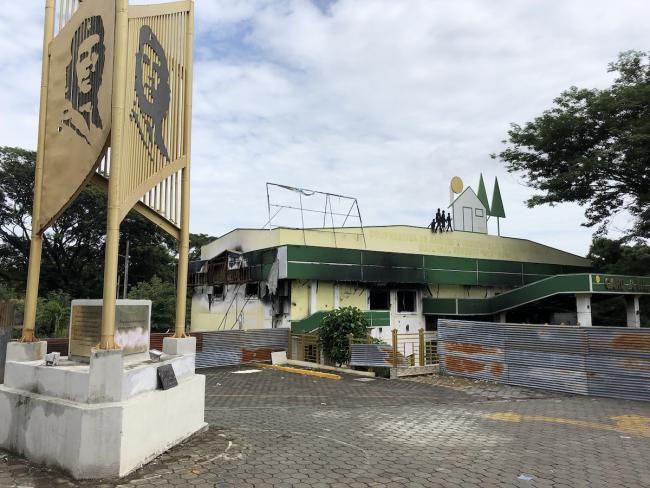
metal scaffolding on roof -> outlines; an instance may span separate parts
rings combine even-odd
[[[263,227],[270,230],[281,227],[298,228],[302,230],[304,243],[307,244],[306,230],[332,232],[335,246],[338,246],[337,235],[354,235],[363,240],[364,248],[366,245],[366,241],[360,209],[356,198],[338,194],[289,186],[275,183],[266,182],[268,214],[268,220]],[[295,225],[296,213],[300,216],[299,226]],[[280,224],[281,218],[287,216],[288,223]],[[322,226],[320,221],[322,216]]]

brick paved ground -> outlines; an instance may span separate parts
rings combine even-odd
[[[398,486],[421,487],[545,487],[566,488],[595,487],[650,487],[650,403],[559,395],[448,378],[362,381],[349,376],[337,381],[266,370],[250,374],[236,374],[233,369],[207,370],[206,418],[211,429],[165,454],[123,481],[75,482],[55,471],[32,467],[24,461],[0,451],[0,486],[38,487],[76,486],[81,487],[154,486],[334,487]]]

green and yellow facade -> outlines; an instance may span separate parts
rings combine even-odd
[[[597,274],[585,258],[527,240],[467,232],[431,233],[429,229],[406,226],[388,226],[359,229],[295,229],[281,228],[270,230],[237,229],[203,247],[201,262],[193,263],[191,283],[193,290],[191,327],[193,331],[241,328],[291,327],[294,331],[308,331],[317,328],[323,313],[338,307],[356,306],[365,312],[376,336],[388,336],[392,327],[404,332],[435,326],[436,317],[467,316],[504,320],[504,313],[556,296],[564,295],[578,300],[574,314],[586,325],[584,297],[598,292],[636,296],[650,292],[650,277],[615,277]]]

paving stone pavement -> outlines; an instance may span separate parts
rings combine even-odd
[[[0,487],[154,487],[158,486],[314,488],[337,487],[543,487],[566,488],[595,487],[650,487],[650,403],[565,395],[444,378],[363,381],[347,375],[340,381],[265,370],[249,374],[238,374],[233,368],[204,370],[207,377],[206,418],[211,428],[168,452],[125,479],[77,482],[54,470],[39,468],[0,450]]]

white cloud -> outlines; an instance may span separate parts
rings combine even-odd
[[[572,205],[527,209],[522,202],[532,193],[516,176],[506,174],[501,164],[488,157],[500,148],[510,122],[524,123],[550,106],[554,97],[569,86],[602,87],[612,81],[605,67],[623,50],[645,48],[647,36],[641,20],[650,14],[650,4],[630,0],[617,2],[578,0],[563,2],[503,0],[499,2],[468,0],[457,2],[440,1],[340,0],[321,10],[308,1],[197,1],[197,32],[193,136],[192,231],[218,235],[235,227],[261,226],[266,220],[266,180],[356,196],[367,225],[405,224],[426,225],[435,209],[448,203],[448,182],[455,173],[475,187],[482,170],[490,193],[495,174],[499,179],[508,217],[501,225],[502,234],[529,238],[581,254],[586,253],[592,232],[579,226],[583,211]],[[0,80],[0,144],[35,147],[38,94],[41,10],[13,7],[1,20],[0,60],[6,75]]]

